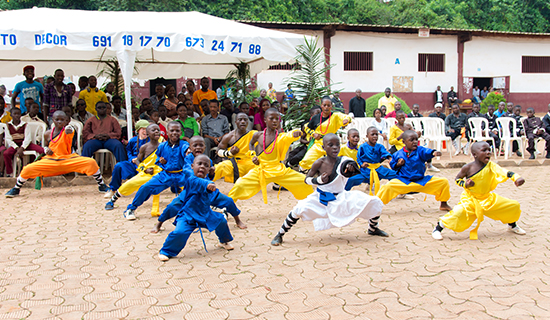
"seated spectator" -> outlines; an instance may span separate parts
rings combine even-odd
[[[112,103],[112,99],[114,95],[115,88],[115,84],[112,82],[108,82],[105,88],[105,93],[110,103],[111,101]]]
[[[489,91],[488,91],[486,86],[484,86],[483,89],[480,94],[481,100],[484,100],[487,96],[489,93]]]
[[[178,118],[174,119],[182,125],[182,132],[179,140],[184,140],[189,143],[190,139],[194,136],[200,135],[199,129],[196,121],[193,117],[189,117],[187,113],[187,109],[184,103],[180,103],[177,107]]]
[[[120,139],[122,143],[126,146],[128,143],[128,129],[127,122],[124,120],[118,119],[119,124],[121,127],[121,137]],[[140,113],[138,108],[136,107],[132,107],[132,124],[133,132],[134,136],[136,133],[135,129],[135,125],[140,119]],[[109,104],[107,104],[107,107],[109,107]],[[110,114],[109,112],[106,114]]]
[[[81,91],[85,90],[88,86],[88,81],[89,83],[88,77],[84,76],[80,76],[82,77],[79,77],[78,83],[80,91]]]
[[[109,114],[113,117],[119,120],[127,120],[127,110],[124,108],[122,108],[122,97],[117,95],[114,95],[111,100],[112,112]]]
[[[46,124],[43,120],[38,117],[39,112],[40,108],[37,102],[31,101],[30,104],[27,109],[29,110],[27,114],[21,117],[22,121],[27,123],[34,122]]]
[[[531,154],[529,159],[535,159],[536,148],[535,147],[535,138],[541,138],[545,140],[546,158],[550,158],[550,134],[546,133],[542,123],[541,119],[535,116],[534,108],[527,108],[527,117],[524,121],[524,127],[525,131],[528,141],[528,146],[527,151]],[[6,162],[6,168],[7,166],[7,160]]]
[[[522,118],[521,111],[521,107],[520,105],[516,105],[513,109],[509,109],[509,110],[513,110],[513,113],[510,113],[508,116],[514,119],[516,123],[516,136],[521,137],[525,134],[523,126],[521,119]],[[517,141],[513,140],[515,141],[512,141],[512,152],[516,153],[517,156],[520,157],[522,156],[521,150],[519,149],[519,145]],[[512,124],[509,129],[512,130]],[[543,127],[544,129],[544,124]]]
[[[380,106],[379,109],[380,109],[382,113],[382,117],[384,118],[386,117],[387,107],[384,105]]]
[[[250,112],[249,110],[249,115],[254,116],[255,116],[255,114],[259,112],[259,100],[257,97],[253,97],[251,101],[249,106]]]
[[[254,129],[258,131],[264,130],[266,128],[266,124],[264,120],[264,115],[265,111],[269,109],[271,106],[271,104],[268,99],[264,99],[260,101],[260,105],[259,112],[257,112],[254,116]]]
[[[153,108],[151,100],[148,98],[144,98],[139,108],[140,116],[139,118],[142,119],[150,121],[149,115],[150,111],[154,109]]]
[[[239,109],[240,113],[244,113],[248,116],[249,120],[247,127],[247,131],[249,131],[253,129],[254,123],[254,117],[249,115],[250,109],[249,104],[245,101],[239,105]],[[233,113],[231,122],[233,127],[236,128],[236,120],[238,113]]]
[[[226,97],[222,99],[222,111],[219,113],[223,115],[229,120],[233,119],[233,115],[236,114],[235,109],[233,103],[231,99]],[[231,126],[231,130],[235,129],[236,128]]]
[[[77,112],[72,116],[75,120],[79,121],[84,125],[88,119],[94,116],[93,114],[89,113],[86,109],[86,102],[82,99],[78,99],[77,103],[76,104],[76,108]]]
[[[158,110],[161,105],[164,105],[165,95],[165,89],[163,84],[159,83],[157,83],[155,87],[155,95],[151,96],[150,99],[152,103],[153,108]]]
[[[164,101],[164,105],[167,109],[167,116],[171,118],[176,117],[177,115],[177,111],[176,109],[179,102],[176,96],[176,90],[174,86],[170,84],[169,83],[166,87],[166,98]]]
[[[454,104],[458,103],[458,98],[457,94],[454,90],[454,88],[455,87],[451,86],[450,90],[447,95],[448,104],[451,106]]]
[[[548,106],[548,111],[542,119],[543,124],[546,131],[546,132],[550,134],[550,103]]]
[[[186,99],[183,102],[187,110],[187,112],[188,116],[193,118],[198,121],[200,121],[196,119],[202,119],[200,113],[199,115],[196,111],[195,113],[195,108],[192,102],[192,100]]]
[[[480,94],[480,90],[478,86],[475,86],[473,90],[472,91],[472,101],[474,101],[474,103],[480,103],[481,101]]]
[[[82,156],[87,157],[92,157],[95,152],[100,149],[107,149],[113,153],[118,163],[119,162],[127,160],[127,157],[124,146],[119,140],[121,137],[121,129],[117,120],[113,117],[107,115],[107,107],[105,103],[100,100],[96,105],[97,117],[92,117],[86,121],[83,131],[83,137],[84,143],[82,152]]]
[[[499,118],[503,116],[506,116],[507,114],[506,106],[505,102],[500,102],[498,105],[498,110],[494,112],[498,119]]]
[[[200,101],[200,105],[199,107],[202,111],[202,113],[203,117],[209,114],[210,114],[210,101],[206,99],[204,99]]]
[[[470,131],[471,129],[469,123],[469,119],[472,118],[485,118],[485,116],[484,115],[480,113],[480,107],[479,103],[474,103],[472,106],[472,110],[466,117],[466,136],[468,139],[469,142],[470,140],[471,133]]]
[[[4,138],[5,138],[4,126],[0,126],[0,177],[4,177],[4,167],[5,169],[4,162],[4,157],[3,155],[6,149],[5,144]],[[1,98],[3,99],[3,97],[0,97]]]
[[[43,118],[47,123],[50,120],[54,112],[58,110],[62,110],[63,107],[72,105],[72,99],[74,92],[68,85],[63,82],[65,77],[63,69],[56,69],[54,75],[54,82],[46,85],[44,89]]]
[[[83,99],[86,103],[86,110],[96,116],[96,110],[95,105],[96,107],[97,102],[101,101],[105,103],[109,102],[105,93],[97,88],[97,81],[96,77],[92,75],[92,76],[88,77],[88,87],[79,93],[79,99]]]
[[[416,118],[423,117],[423,115],[419,113],[419,105],[417,104],[413,104],[412,107],[412,112],[407,115],[408,118]]]
[[[168,117],[167,116],[167,110],[165,106],[164,105],[160,105],[158,108],[159,114],[159,123],[160,123],[166,128],[168,123],[172,121],[172,119]]]
[[[458,104],[454,104],[452,107],[452,113],[446,117],[445,122],[445,128],[446,136],[451,137],[453,145],[455,148],[455,156],[459,154],[461,151],[458,146],[457,139],[461,139],[463,131],[465,133],[466,121],[466,115],[463,113],[461,113]],[[465,151],[463,146],[463,153],[466,154],[468,153],[467,149],[469,145],[465,145]]]
[[[44,154],[44,149],[32,141],[31,130],[28,128],[27,123],[21,120],[21,110],[17,108],[12,108],[11,111],[12,120],[7,123],[7,129],[5,133],[5,141],[8,146],[8,149],[4,151],[3,156],[7,175],[10,176],[13,172],[13,163],[14,155],[22,159],[23,157],[23,152],[27,150],[31,151],[35,151],[39,154]]]
[[[372,119],[369,125],[374,127],[379,131],[377,143],[383,144],[384,140],[388,141],[389,131],[389,127],[387,122],[382,117],[382,112],[380,108],[376,108],[373,113],[374,119]]]
[[[500,142],[501,144],[499,129],[496,122],[497,117],[494,113],[495,109],[494,105],[489,105],[487,114],[484,115],[487,120],[488,120],[489,128],[489,134],[495,141],[496,146],[495,148],[495,152],[497,152],[500,147]]]
[[[210,114],[204,117],[201,122],[202,132],[205,142],[205,151],[204,153],[208,156],[210,156],[210,151],[212,147],[217,147],[221,140],[223,136],[229,132],[229,123],[227,118],[223,115],[219,114],[219,101],[215,99],[210,101]]]
[[[202,77],[200,83],[201,89],[197,90],[193,93],[193,103],[196,107],[197,106],[205,99],[209,101],[213,100],[217,100],[217,95],[215,91],[209,89],[209,79],[206,77]]]
[[[405,145],[403,141],[403,132],[408,130],[412,130],[412,128],[409,124],[405,124],[405,120],[406,116],[403,111],[399,110],[396,115],[396,119],[397,121],[395,125],[390,128],[389,142],[390,148],[389,152],[392,154],[402,149]]]
[[[434,107],[435,110],[436,111],[430,114],[429,113],[429,117],[437,117],[445,121],[446,117],[444,113],[442,111],[442,107],[443,107],[441,103],[436,103]]]
[[[161,136],[163,137],[166,142],[167,139],[167,134],[166,129],[162,123],[160,123],[160,121],[159,110],[151,109],[149,112],[149,116],[150,122],[158,125],[160,129]]]
[[[180,92],[177,96],[178,101],[179,103],[183,103],[186,99],[185,94],[182,92]]]
[[[397,101],[397,99],[394,105],[394,110],[389,113],[384,117],[387,118],[396,118],[396,113],[399,111],[401,111],[401,106],[402,108],[400,101]],[[406,118],[406,115],[405,116]]]
[[[507,102],[506,105],[506,109],[507,113],[504,115],[508,117],[513,117],[514,111],[514,103],[512,102]]]
[[[0,109],[3,112],[1,117],[0,120],[1,123],[7,123],[12,120],[10,110],[9,105],[6,104],[4,99],[1,95],[0,98]]]

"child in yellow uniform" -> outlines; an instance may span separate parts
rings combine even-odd
[[[403,111],[396,111],[396,117],[397,123],[390,128],[389,140],[388,141],[391,146],[389,152],[392,154],[402,149],[405,145],[402,137],[405,130],[412,130],[412,128],[409,124],[405,124],[405,120],[406,116]]]
[[[249,145],[256,130],[247,131],[249,120],[248,116],[244,113],[239,113],[236,118],[236,124],[237,128],[223,137],[218,147],[218,154],[221,158],[226,157],[230,159],[223,161],[215,166],[215,175],[213,181],[223,178],[227,182],[234,183],[240,177],[244,176],[255,167],[249,152]]]
[[[338,156],[346,156],[353,159],[353,160],[357,161],[358,145],[360,138],[359,131],[356,129],[351,129],[347,132],[348,138],[348,143],[341,147]]]
[[[511,231],[517,234],[524,235],[525,231],[517,225],[521,212],[519,202],[498,195],[492,191],[501,183],[511,178],[517,187],[523,185],[525,180],[515,173],[504,169],[490,160],[492,154],[490,145],[485,142],[475,142],[470,149],[474,158],[474,162],[469,163],[462,168],[456,178],[456,183],[464,189],[459,202],[452,210],[441,218],[432,233],[433,239],[442,240],[441,231],[445,227],[457,232],[461,232],[467,229],[477,220],[477,225],[470,233],[470,239],[474,240],[478,239],[477,230],[485,216],[508,224]]]
[[[331,98],[327,96],[323,97],[321,107],[322,113],[312,117],[305,129],[306,133],[310,134],[315,140],[314,144],[309,149],[302,160],[299,165],[302,170],[309,170],[315,161],[326,154],[322,147],[322,137],[329,133],[336,133],[338,129],[349,124],[351,120],[350,116],[339,112],[332,113],[332,108],[333,104]]]
[[[156,124],[150,124],[146,129],[150,141],[142,146],[140,148],[136,161],[139,164],[137,169],[139,173],[135,176],[123,183],[119,189],[114,193],[109,202],[106,203],[105,210],[113,210],[115,202],[122,196],[128,196],[135,192],[144,184],[150,180],[153,176],[163,170],[154,163],[157,161],[156,150],[159,145],[161,134],[160,127]],[[154,195],[153,200],[152,216],[159,216],[159,195]]]
[[[277,129],[280,123],[279,112],[276,108],[271,108],[265,111],[264,117],[266,124],[264,131],[256,132],[251,140],[250,145],[252,160],[256,166],[247,174],[238,180],[228,194],[234,201],[248,199],[261,190],[263,195],[264,203],[267,203],[267,194],[266,185],[271,182],[277,183],[291,192],[296,199],[300,200],[305,198],[313,192],[313,188],[305,183],[305,177],[304,175],[284,166],[282,162],[284,160],[291,143],[299,139],[301,135],[300,129],[285,133],[280,133]]]
[[[450,211],[451,209],[447,202],[450,198],[450,187],[447,179],[438,177],[425,175],[426,168],[425,163],[435,156],[440,156],[442,152],[418,146],[418,137],[417,133],[411,130],[407,130],[402,134],[402,138],[405,144],[404,148],[393,154],[390,164],[391,168],[396,171],[397,177],[389,181],[386,185],[382,186],[376,195],[386,204],[401,194],[406,194],[412,192],[421,192],[434,195],[437,201],[441,201],[440,210],[446,211]]]

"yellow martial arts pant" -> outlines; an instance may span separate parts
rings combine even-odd
[[[123,196],[128,196],[135,192],[143,185],[151,179],[154,176],[143,172],[140,172],[135,176],[123,183],[117,191]],[[153,195],[153,203],[151,213],[151,217],[156,217],[160,216],[159,205],[160,199],[160,195]]]
[[[518,221],[521,213],[520,205],[517,201],[505,198],[494,193],[490,193],[483,198],[475,198],[467,192],[463,192],[459,203],[448,213],[439,219],[445,227],[457,232],[462,232],[469,228],[477,219],[478,223],[475,229],[470,232],[470,239],[474,240],[477,239],[477,230],[481,221],[486,216],[494,220],[500,221],[505,224],[512,223]]]
[[[234,183],[234,168],[232,160],[225,160],[215,166],[215,175],[213,181],[217,181],[223,177],[225,182]],[[239,177],[243,177],[251,170],[255,167],[255,166],[251,159],[247,159],[245,160],[235,160],[238,167]]]
[[[307,170],[311,169],[312,166],[315,161],[322,157],[326,155],[326,153],[322,148],[322,142],[317,142],[322,140],[317,140],[307,152],[304,157],[300,162],[299,165],[303,170]]]
[[[410,192],[420,192],[436,196],[435,197],[436,201],[447,202],[450,198],[450,187],[447,179],[433,176],[425,186],[412,182],[407,185],[397,179],[391,179],[388,183],[381,187],[377,195],[381,199],[384,204],[388,203],[400,194],[406,194]]]
[[[314,191],[312,186],[305,184],[304,179],[304,175],[297,172],[291,169],[286,168],[278,175],[274,177],[267,177],[264,179],[260,179],[260,167],[256,167],[243,177],[238,180],[230,191],[228,195],[231,198],[235,201],[248,199],[255,195],[262,189],[262,185],[260,181],[265,181],[266,185],[271,182],[276,183],[290,191],[296,199],[301,200],[305,198]]]

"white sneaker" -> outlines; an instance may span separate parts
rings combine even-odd
[[[136,217],[134,211],[135,210],[129,209],[125,211],[124,212],[123,214],[124,216],[127,220],[136,220]]]
[[[159,253],[158,255],[158,259],[161,261],[168,261],[170,258],[167,256]]]
[[[114,193],[110,188],[109,191],[108,191],[104,194],[104,198],[109,199],[113,196]]]
[[[510,231],[515,233],[516,234],[521,235],[525,235],[526,233],[526,231],[522,229],[522,228],[517,225],[515,225],[517,226],[513,228],[509,227],[509,229]]]
[[[458,156],[460,154],[460,150],[456,150],[454,154],[454,156]]]
[[[427,170],[433,172],[440,172],[440,169],[437,168],[432,164],[431,163],[427,165]]]
[[[436,240],[442,240],[443,238],[440,231],[436,230],[433,230],[432,234],[432,238]]]
[[[217,246],[218,248],[222,248],[228,250],[234,250],[234,247],[229,243],[218,243]]]

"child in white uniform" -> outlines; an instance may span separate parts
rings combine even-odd
[[[383,206],[382,201],[378,198],[355,190],[345,191],[345,186],[349,177],[360,172],[357,163],[349,157],[338,157],[340,146],[339,138],[334,134],[327,134],[323,139],[323,148],[327,155],[315,161],[305,181],[311,185],[317,185],[317,190],[305,199],[299,201],[287,217],[271,244],[277,246],[282,243],[284,234],[301,218],[307,221],[313,221],[314,227],[316,231],[324,230],[337,227],[343,227],[351,224],[358,218],[369,219],[369,234],[387,237],[387,233],[378,228],[378,222]],[[318,173],[319,177],[313,177]]]

